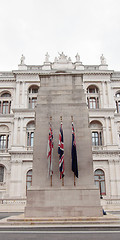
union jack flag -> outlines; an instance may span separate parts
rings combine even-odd
[[[72,149],[71,153],[72,157],[72,170],[77,178],[78,178],[78,170],[77,155],[76,147],[75,132],[73,122],[72,123]]]
[[[48,166],[48,172],[49,176],[52,176],[53,172],[52,167],[53,151],[53,134],[51,124],[50,125],[49,131],[48,142],[47,152]]]
[[[64,172],[64,145],[63,134],[62,125],[62,121],[61,123],[59,135],[59,143],[58,147],[59,161],[59,167],[60,175],[60,179],[63,178],[65,173]]]

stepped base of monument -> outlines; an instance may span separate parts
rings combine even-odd
[[[28,191],[27,200],[27,204],[25,210],[25,217],[99,217],[103,215],[102,208],[100,205],[100,201],[98,191],[93,185],[93,188],[84,187],[80,188],[77,187],[73,188],[68,188],[62,187],[58,189],[57,188],[39,189],[34,189],[33,187],[29,190]]]

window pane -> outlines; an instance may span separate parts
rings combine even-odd
[[[97,181],[95,181],[95,184],[99,190],[99,182]]]
[[[38,89],[37,88],[33,88],[32,91],[32,93],[38,93]]]
[[[12,96],[8,93],[5,93],[0,96],[2,97],[10,97]]]
[[[29,189],[32,184],[32,170],[30,170],[27,172],[26,179],[26,188]]]
[[[32,100],[32,106],[31,104],[32,108],[33,109],[34,109],[36,105],[37,99],[38,98],[34,98],[30,99]]]
[[[104,194],[105,194],[105,182],[103,181],[100,182],[101,186],[101,193]]]
[[[32,184],[31,182],[27,182],[27,189],[29,189]]]
[[[99,176],[94,176],[94,179],[99,181]]]
[[[97,169],[94,174],[97,175],[101,175],[99,176],[103,175],[104,177],[104,173],[103,170],[99,169]]]
[[[27,134],[27,145],[28,147],[30,143],[29,136],[30,138],[29,133],[29,131]]]
[[[100,140],[99,145],[103,146],[102,145],[102,133],[100,131],[99,136],[100,136]]]
[[[118,103],[118,111],[120,114],[120,100]]]
[[[30,146],[33,147],[34,137],[34,132],[31,132],[31,142]]]
[[[106,194],[105,191],[105,175],[103,170],[99,169],[97,169],[94,173],[94,180],[96,185],[99,189],[100,193],[100,195],[105,194]]]
[[[4,167],[2,166],[0,166],[0,182],[3,182],[4,176]]]
[[[34,109],[36,105],[37,99],[38,98],[32,98],[30,99],[29,97],[29,108],[30,108]]]
[[[3,114],[8,114],[9,112],[9,102],[7,101],[3,101]]]
[[[89,88],[89,93],[95,93],[95,88]]]
[[[116,94],[116,97],[120,97],[120,92]]]
[[[1,135],[0,138],[0,149],[5,149],[6,147],[6,135]]]
[[[91,108],[95,109],[96,107],[96,99],[94,98],[90,98],[89,101],[89,106],[90,110]]]
[[[32,177],[31,179],[31,176],[27,176],[27,181],[31,181]]]
[[[94,146],[98,146],[99,145],[99,141],[98,132],[92,132],[92,145]]]

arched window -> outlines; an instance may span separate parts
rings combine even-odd
[[[117,92],[115,96],[116,107],[117,113],[120,113],[120,92]]]
[[[32,169],[28,171],[26,175],[26,191],[29,189],[32,184]]]
[[[0,165],[0,183],[3,183],[4,181],[4,166],[2,165]]]
[[[92,146],[96,147],[97,146],[102,146],[103,144],[103,131],[102,124],[98,121],[92,121],[90,124],[91,131],[92,135]]]
[[[35,125],[34,121],[32,121],[28,123],[27,126],[27,146],[29,147],[33,147],[34,139],[34,137]]]
[[[35,85],[33,86],[31,86],[28,90],[29,105],[30,110],[31,109],[34,109],[36,105],[37,101],[37,99],[38,91],[39,87]]]
[[[0,151],[7,151],[8,150],[9,140],[9,128],[5,125],[0,125]]]
[[[92,85],[88,87],[87,90],[87,104],[89,109],[94,109],[99,108],[99,89],[95,86]]]
[[[0,113],[3,114],[10,114],[11,110],[11,94],[7,92],[3,93],[2,93],[0,97]]]
[[[96,171],[95,169],[94,175],[94,179],[95,183],[98,188],[100,192],[100,195],[106,195],[105,184],[105,175],[103,170],[99,169],[97,169]]]

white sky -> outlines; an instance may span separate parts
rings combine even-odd
[[[75,62],[75,56],[77,52],[80,54],[81,60],[85,65],[100,64],[100,56],[103,52],[109,66],[109,69],[120,70],[120,0],[0,0],[0,71],[8,71],[17,69],[22,53],[26,57],[25,62],[26,64],[41,65],[44,61],[46,52],[48,52],[50,56],[50,61],[53,62],[56,55],[57,57],[59,52],[63,52]]]

